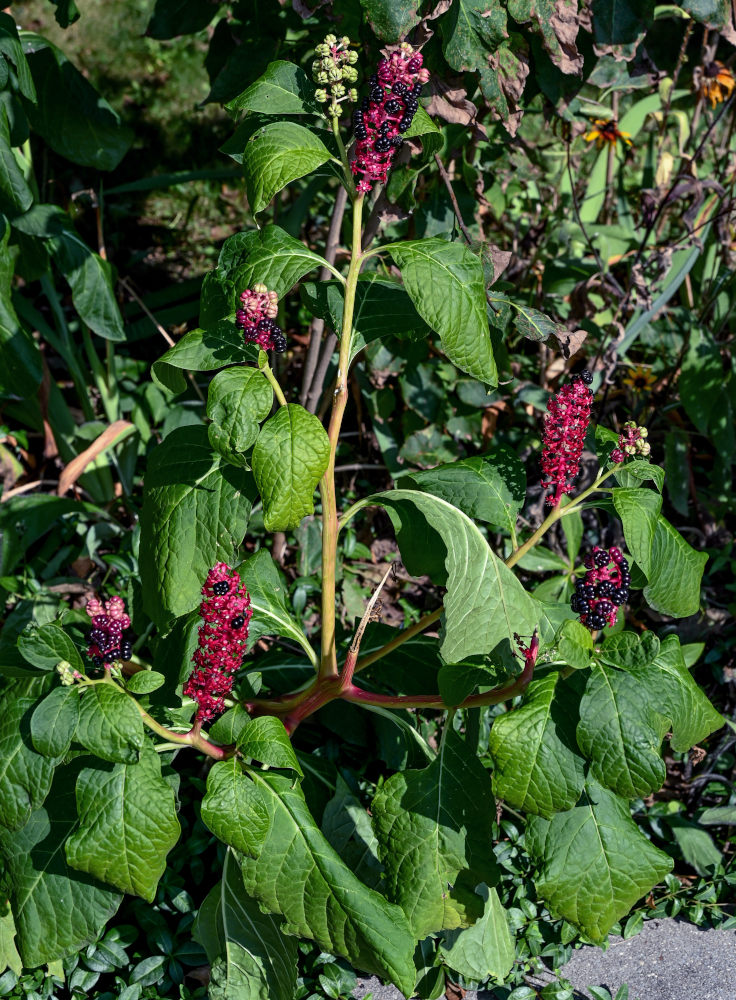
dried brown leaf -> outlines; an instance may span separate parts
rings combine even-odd
[[[63,470],[60,477],[57,492],[57,496],[63,496],[74,484],[91,462],[108,448],[114,444],[123,436],[127,437],[135,428],[130,422],[123,420],[117,420],[110,425],[94,440],[91,445],[68,463]]]

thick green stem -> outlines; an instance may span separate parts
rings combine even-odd
[[[338,521],[335,481],[335,458],[343,418],[348,396],[348,375],[351,348],[353,316],[357,282],[362,262],[361,247],[363,194],[355,199],[353,206],[352,252],[346,284],[337,377],[332,410],[328,433],[330,448],[329,462],[320,484],[322,503],[323,533],[322,540],[322,622],[320,679],[335,678],[338,674],[335,639],[335,600]]]
[[[271,385],[280,406],[287,406],[287,401],[283,392],[269,364],[267,363],[261,367],[261,370]]]

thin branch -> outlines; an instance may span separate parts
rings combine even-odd
[[[434,159],[438,168],[441,177],[448,192],[453,208],[454,213],[460,229],[467,243],[471,245],[473,241],[471,236],[464,222],[452,185],[451,181],[438,154],[434,154]]]

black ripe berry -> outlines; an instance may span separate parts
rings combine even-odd
[[[93,666],[96,668],[101,668],[104,662],[103,658],[99,656],[94,656],[92,659]]]
[[[392,93],[400,97],[405,97],[409,92],[407,87],[404,83],[399,81],[393,85],[392,89]]]
[[[596,594],[599,597],[611,597],[615,589],[614,584],[610,581],[603,581],[597,585]]]
[[[605,627],[606,621],[602,615],[595,613],[593,613],[587,616],[587,623],[590,628],[598,630]]]
[[[273,350],[278,353],[283,353],[287,347],[287,339],[280,333],[273,333],[272,340]]]
[[[230,582],[226,580],[222,580],[215,583],[212,588],[215,595],[219,596],[223,596],[228,593],[230,589]]]
[[[384,104],[384,109],[388,114],[393,115],[397,115],[401,113],[402,109],[401,102],[395,99],[390,99]]]
[[[245,623],[245,617],[242,615],[238,615],[233,618],[230,623],[231,628],[236,629],[236,630],[242,628]]]
[[[132,644],[128,641],[124,641],[121,645],[120,650],[121,654],[121,658],[125,660],[130,660],[132,653]]]
[[[608,552],[605,550],[601,550],[594,553],[594,560],[595,564],[598,568],[602,568],[606,567],[609,563],[610,559]]]
[[[111,663],[118,657],[119,653],[119,649],[114,649],[105,653],[103,658],[105,663]]]
[[[383,100],[385,95],[382,87],[378,85],[371,88],[370,93],[370,97],[373,102],[379,103]]]
[[[627,602],[628,598],[628,589],[620,588],[614,590],[610,596],[612,601],[618,606],[621,606]]]
[[[407,131],[411,125],[411,117],[406,116],[401,119],[398,125],[399,131],[403,133]]]
[[[591,371],[587,369],[585,369],[580,372],[580,378],[585,385],[591,385],[593,380],[593,375]]]
[[[393,147],[390,139],[384,135],[380,135],[376,140],[374,145],[376,152],[383,153],[387,152]]]

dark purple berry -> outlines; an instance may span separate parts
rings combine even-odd
[[[132,653],[132,644],[128,641],[124,641],[121,645],[120,650],[121,654],[121,658],[125,660],[130,660]]]
[[[610,596],[612,601],[618,606],[621,606],[627,602],[628,598],[628,590],[621,588],[614,590]]]
[[[401,136],[396,136],[391,139],[392,146],[397,149],[401,147],[404,141]]]
[[[273,335],[272,340],[273,350],[278,353],[283,353],[287,347],[287,341],[283,334],[279,333]]]
[[[422,85],[418,82],[413,85],[410,92],[413,97],[417,97],[421,94]]]
[[[580,378],[583,383],[588,386],[592,384],[593,379],[593,375],[591,371],[587,369],[585,369],[580,372]]]
[[[595,566],[602,569],[608,565],[610,561],[609,553],[605,550],[601,550],[594,553],[594,560]]]
[[[360,141],[365,141],[368,135],[366,127],[363,125],[356,125],[354,129],[354,134],[356,138]]]
[[[105,653],[103,658],[105,663],[112,663],[119,655],[119,651],[117,648],[108,651]]]
[[[379,85],[373,86],[370,91],[370,98],[373,102],[378,103],[383,102],[385,95],[383,88]]]
[[[403,133],[409,129],[411,125],[411,118],[404,116],[398,124],[398,130]]]
[[[407,72],[412,74],[417,73],[421,69],[422,65],[422,59],[414,56],[407,64]]]
[[[230,623],[231,628],[236,630],[242,628],[245,623],[245,617],[242,615],[238,615],[233,618]]]
[[[381,134],[376,140],[374,146],[376,152],[383,153],[389,152],[392,147],[391,139]]]
[[[594,599],[596,595],[596,590],[595,585],[582,582],[578,584],[576,589],[579,597],[588,600]]]
[[[611,597],[615,589],[615,585],[610,581],[603,581],[596,586],[596,595],[599,597]]]
[[[94,656],[92,659],[93,666],[98,669],[102,667],[104,663],[103,657],[99,656]]]
[[[602,615],[596,613],[592,613],[587,616],[586,624],[592,629],[599,630],[605,627],[606,621]]]
[[[409,93],[407,86],[403,82],[399,81],[393,85],[392,92],[395,96],[404,97]]]
[[[220,580],[213,585],[213,593],[218,596],[223,596],[230,591],[230,582],[226,580]]]
[[[614,605],[609,599],[602,599],[598,601],[595,611],[604,617],[614,611]]]
[[[391,99],[385,102],[384,109],[387,114],[393,115],[397,115],[401,113],[402,109],[401,102],[395,99]]]

